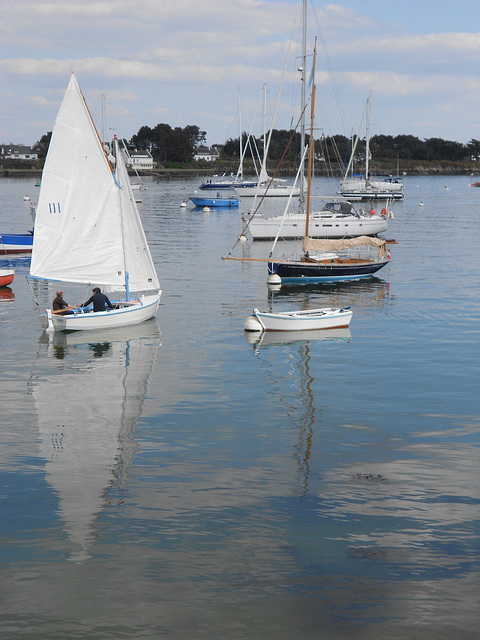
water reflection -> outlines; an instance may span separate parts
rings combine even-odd
[[[391,293],[389,283],[375,277],[368,280],[353,282],[345,282],[332,284],[302,285],[268,285],[268,298],[271,303],[278,301],[294,301],[300,304],[300,308],[328,306],[336,306],[340,307],[349,306],[373,307],[377,310],[393,304],[396,297]]]
[[[261,357],[264,353],[271,385],[281,404],[286,410],[296,433],[293,455],[298,469],[298,488],[299,496],[306,496],[309,492],[310,461],[315,431],[321,420],[320,385],[313,372],[314,360],[317,355],[315,347],[318,343],[335,342],[349,342],[351,338],[350,328],[336,328],[338,329],[278,332],[245,332],[246,341],[253,347],[254,354]],[[279,367],[278,360],[283,361],[283,365]]]
[[[5,302],[14,301],[15,297],[14,293],[10,287],[0,287],[0,302]]]
[[[82,561],[89,558],[95,541],[95,522],[102,510],[113,501],[121,502],[136,449],[133,433],[140,415],[160,344],[160,333],[157,322],[153,320],[137,327],[101,332],[56,333],[52,336],[42,334],[39,353],[30,381],[30,389],[34,399],[37,412],[41,454],[45,461],[45,472],[47,481],[58,497],[58,512],[68,536],[71,560]]]
[[[320,341],[350,341],[352,337],[351,331],[349,327],[323,330],[288,331],[274,332],[275,331],[261,332],[244,332],[246,341],[250,344],[254,346],[254,350],[257,354],[260,347],[284,345],[295,343],[300,343]]]

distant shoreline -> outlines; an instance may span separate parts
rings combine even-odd
[[[427,164],[415,163],[411,162],[413,166],[404,169],[405,173],[400,172],[399,177],[417,176],[452,175],[480,176],[480,167],[469,163],[464,165],[439,164],[437,163]],[[236,175],[228,169],[216,167],[206,167],[202,166],[197,168],[161,168],[150,171],[145,171],[137,173],[141,177],[168,178],[169,177],[197,177],[218,175],[222,173],[226,175]],[[37,178],[41,178],[42,174],[42,170],[38,169],[10,169],[0,169],[0,178],[24,178],[28,177]],[[294,177],[296,172],[292,172],[287,169],[277,173],[283,177]],[[372,175],[397,175],[386,171],[382,172],[380,169],[375,172],[372,171]],[[316,177],[327,177],[327,172],[317,171]],[[137,175],[133,172],[129,172],[131,176]],[[275,171],[270,168],[271,176]],[[246,171],[244,175],[250,175]],[[341,176],[339,171],[338,178]]]

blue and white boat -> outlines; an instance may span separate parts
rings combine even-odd
[[[207,180],[201,183],[198,188],[202,190],[213,190],[222,189],[224,190],[236,188],[253,188],[257,186],[259,180],[245,180],[233,175],[222,180],[216,180],[214,175],[214,179]]]
[[[237,207],[239,206],[239,202],[238,198],[234,197],[225,196],[219,194],[215,197],[199,196],[194,196],[190,197],[190,199],[196,207],[221,207],[226,208]]]
[[[33,243],[33,230],[24,234],[9,233],[5,234],[0,234],[0,255],[13,254],[21,254],[32,253]]]
[[[329,239],[314,239],[306,236],[303,243],[303,254],[299,257],[276,259],[269,259],[268,265],[269,282],[279,281],[285,284],[306,284],[329,283],[360,280],[371,277],[389,263],[390,255],[386,248],[386,241],[379,238],[363,237],[335,240]],[[373,254],[369,253],[372,248]]]

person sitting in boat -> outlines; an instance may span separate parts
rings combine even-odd
[[[112,304],[106,295],[101,292],[100,288],[96,287],[92,289],[93,295],[85,302],[80,305],[81,307],[85,307],[92,303],[93,303],[93,312],[101,312],[106,310],[106,306],[112,309],[114,308]]]
[[[52,306],[52,310],[54,314],[59,315],[68,315],[74,313],[73,309],[78,308],[68,304],[63,298],[63,291],[59,289],[56,293],[56,297],[53,301]]]

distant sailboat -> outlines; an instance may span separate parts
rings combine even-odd
[[[356,142],[353,148],[349,162],[344,175],[340,181],[340,188],[339,193],[345,197],[355,201],[368,200],[384,200],[388,199],[395,200],[403,199],[404,195],[404,185],[399,178],[389,177],[382,178],[370,176],[370,122],[371,100],[370,94],[365,105],[366,124],[365,175],[352,175],[352,166],[355,155]]]
[[[83,308],[70,315],[55,315],[49,307],[45,308],[42,317],[50,330],[91,330],[137,324],[154,316],[158,308],[161,292],[158,279],[132,191],[126,167],[116,139],[115,146],[116,168],[112,169],[74,74],[71,78],[56,120],[45,164],[36,215],[30,277],[35,279],[73,283],[84,283],[88,287],[94,284],[108,293],[114,304],[114,310],[96,313]]]

